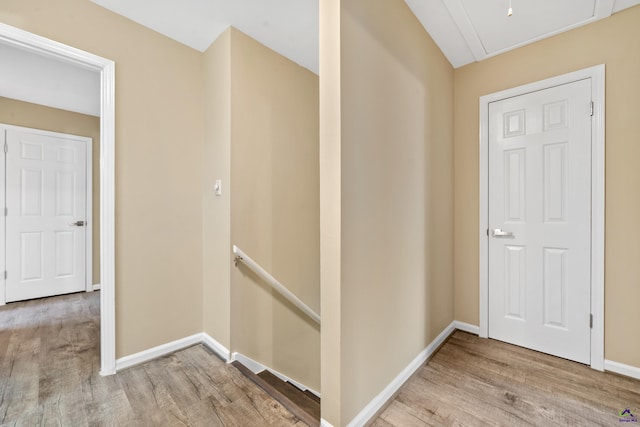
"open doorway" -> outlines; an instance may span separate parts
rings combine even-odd
[[[115,110],[114,106],[115,84],[115,65],[112,61],[62,44],[4,24],[0,24],[0,43],[6,46],[17,48],[99,74],[100,144],[99,176],[100,180],[100,214],[100,256],[99,260],[100,276],[100,371],[102,375],[110,375],[115,373],[115,302],[114,197],[114,182]]]

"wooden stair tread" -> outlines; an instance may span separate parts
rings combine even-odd
[[[302,391],[291,383],[283,381],[279,378],[267,370],[265,370],[257,374],[260,377],[284,394],[306,412],[320,421],[320,400],[316,396],[309,392]],[[317,399],[312,399],[309,395],[313,396]]]
[[[304,392],[308,397],[314,401],[319,405],[320,405],[322,399],[313,393],[307,390],[304,391]]]
[[[320,412],[318,407],[318,414],[317,418],[304,410],[300,407],[290,398],[264,379],[257,375],[248,368],[237,361],[235,361],[231,364],[240,371],[245,376],[261,388],[281,404],[294,415],[303,422],[311,427],[319,427],[320,423]]]

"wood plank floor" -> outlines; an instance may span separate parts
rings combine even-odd
[[[221,361],[201,344],[176,353],[120,372],[115,376],[103,377],[99,376],[99,292],[77,294],[10,304],[0,308],[0,426],[217,426],[306,426],[283,407],[242,375],[237,369]]]
[[[628,407],[640,419],[640,381],[614,374],[595,371],[583,365],[493,340],[482,339],[458,330],[440,349],[401,389],[397,396],[371,425],[375,427],[436,426],[483,426],[487,425],[506,426],[640,426],[640,423],[622,422],[619,413]]]
[[[277,377],[267,370],[264,370],[258,374],[258,376],[288,398],[295,404],[297,408],[305,413],[311,418],[307,419],[301,417],[307,424],[316,426],[319,425],[321,416],[321,399],[308,391],[303,391],[298,388],[289,382],[284,381]]]
[[[266,369],[258,374],[253,373],[251,370],[238,361],[235,361],[231,364],[236,367],[246,377],[262,389],[286,408],[299,419],[305,423],[310,427],[318,427],[320,424],[320,403],[316,403],[317,410],[317,414],[308,412],[308,408],[300,405],[300,401],[308,399],[304,392],[291,385],[292,389],[285,387],[286,383],[272,374]]]
[[[231,366],[221,361],[201,344],[107,377],[99,376],[99,292],[93,292],[11,304],[0,308],[0,426],[7,426],[267,426],[306,426],[302,422]],[[457,331],[428,363],[405,384],[392,402],[371,425],[377,427],[490,425],[509,426],[631,426],[640,424],[620,422],[620,411],[628,408],[640,416],[640,381],[608,373],[600,373],[582,365],[492,340],[482,339]]]

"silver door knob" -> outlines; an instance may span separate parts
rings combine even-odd
[[[504,231],[500,229],[493,229],[491,233],[492,237],[503,238],[511,238],[515,237],[513,233],[514,232]]]
[[[77,221],[72,223],[69,225],[74,226],[81,227],[85,225],[85,222],[83,221]]]

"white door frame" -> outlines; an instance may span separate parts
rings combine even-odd
[[[489,308],[489,271],[488,267],[489,257],[489,239],[487,233],[489,226],[488,203],[489,190],[488,186],[489,158],[488,152],[489,130],[489,103],[589,78],[592,82],[592,98],[594,105],[594,119],[592,123],[591,207],[592,211],[591,230],[591,310],[593,316],[593,327],[591,331],[591,368],[604,371],[604,264],[605,210],[605,66],[603,64],[574,72],[480,97],[480,133],[479,172],[480,195],[479,206],[479,281],[480,321],[479,336],[488,338]]]
[[[92,201],[93,186],[92,171],[92,138],[32,128],[0,123],[0,129],[24,131],[41,135],[80,141],[86,144],[86,153],[85,157],[86,167],[85,171],[86,177],[85,200],[85,227],[86,231],[85,236],[85,292],[93,292],[93,271],[92,264],[93,246],[92,232],[93,234]],[[0,305],[5,305],[6,301],[6,279],[5,284],[0,291]],[[5,184],[0,187],[0,203],[5,200]],[[0,174],[4,175],[1,182],[5,182],[6,174],[5,164],[0,164]],[[5,242],[4,227],[0,231],[0,243]],[[5,267],[1,270],[6,270],[4,254],[1,254],[0,263]],[[6,135],[4,135],[5,139],[2,140],[6,142]]]
[[[100,265],[101,269],[100,282],[101,287],[100,302],[101,375],[110,375],[115,373],[115,225],[115,87],[115,62],[92,54],[2,23],[0,23],[0,42],[15,47],[58,59],[79,67],[95,71],[100,73]]]

